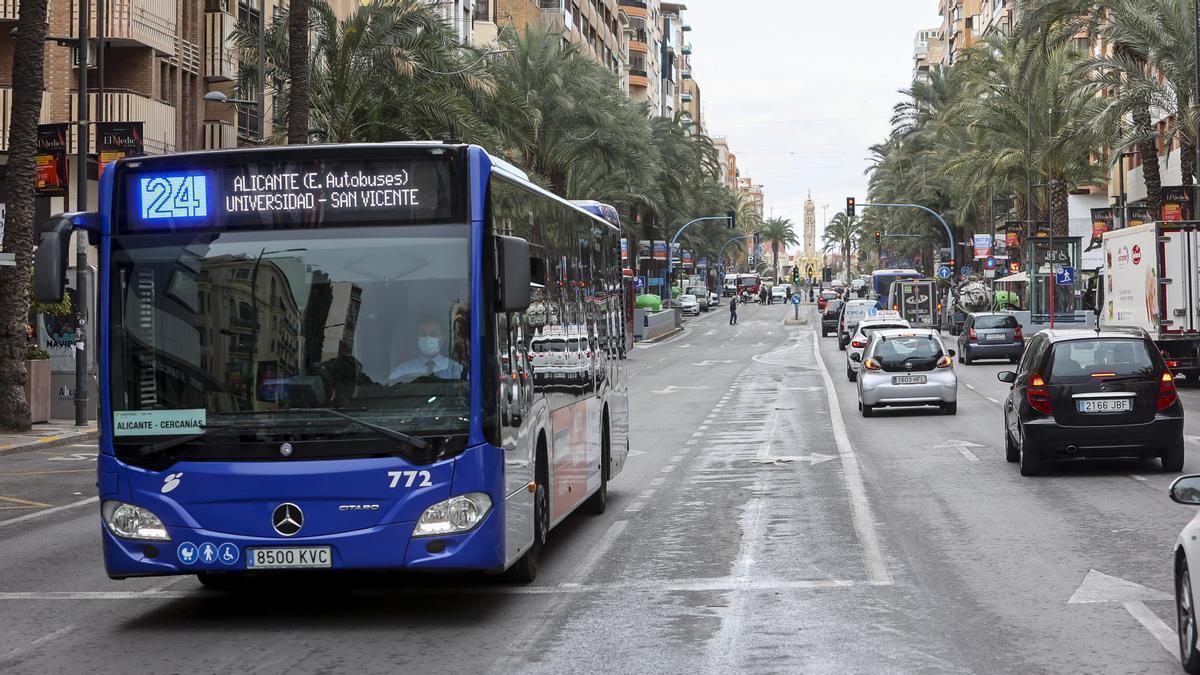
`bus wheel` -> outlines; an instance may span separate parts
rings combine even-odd
[[[540,565],[541,550],[547,539],[549,527],[548,490],[548,478],[545,463],[545,453],[539,448],[536,472],[536,483],[534,505],[534,537],[530,548],[504,573],[503,578],[508,581],[526,584],[535,581]]]
[[[609,427],[606,414],[602,432],[601,479],[599,488],[585,501],[581,507],[582,512],[591,515],[600,515],[605,512],[607,496],[607,483],[609,471],[610,454]]]

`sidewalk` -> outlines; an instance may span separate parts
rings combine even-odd
[[[52,420],[48,423],[34,424],[30,431],[20,434],[12,434],[0,433],[0,457],[51,447],[87,442],[98,438],[98,428],[91,422],[88,426],[78,427],[70,420]]]

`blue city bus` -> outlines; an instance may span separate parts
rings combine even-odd
[[[81,227],[99,248],[100,451],[98,477],[105,565],[110,578],[194,574],[208,587],[231,587],[251,572],[299,568],[503,571],[516,581],[532,581],[549,531],[574,511],[604,512],[608,482],[621,471],[629,452],[626,362],[631,342],[617,228],[530,182],[522,172],[476,146],[430,143],[261,148],[129,158],[108,166],[99,183],[99,212],[56,216],[38,246],[35,295],[61,298],[70,232]]]
[[[881,307],[889,307],[889,294],[892,283],[898,280],[907,279],[919,279],[923,276],[914,269],[885,269],[873,271],[871,279],[871,293],[879,299]]]

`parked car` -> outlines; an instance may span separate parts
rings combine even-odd
[[[873,311],[879,311],[879,301],[872,299],[855,299],[846,301],[843,306],[838,328],[839,349],[845,350],[859,322],[865,318]]]
[[[896,329],[875,331],[862,353],[853,355],[863,365],[857,379],[859,406],[863,417],[871,417],[879,407],[892,407],[937,406],[946,414],[954,415],[957,411],[957,378],[953,366],[954,351],[945,348],[937,331],[930,329]]]
[[[821,333],[822,337],[837,333],[842,305],[843,301],[835,298],[827,300],[822,310],[821,323]]]
[[[1164,471],[1181,472],[1184,462],[1183,411],[1171,372],[1145,330],[1129,327],[1098,331],[1080,330],[1043,330],[1033,337],[1016,371],[999,372],[998,379],[1012,386],[1004,405],[1006,459],[1019,464],[1022,476],[1038,475],[1047,460],[1089,457],[1159,457]]]
[[[909,323],[900,317],[898,312],[888,311],[881,311],[876,318],[867,318],[860,322],[847,347],[846,374],[849,382],[855,382],[861,366],[860,361],[852,358],[854,354],[861,354],[867,345],[871,336],[876,330],[910,328]]]
[[[685,293],[676,298],[678,304],[681,309],[683,314],[688,314],[699,315],[701,310],[699,302],[695,295]]]
[[[772,302],[786,302],[790,295],[790,287],[783,284],[771,286],[771,294]]]
[[[1177,539],[1174,552],[1174,585],[1177,616],[1177,632],[1179,640],[1181,666],[1186,673],[1200,673],[1200,653],[1197,646],[1198,631],[1194,588],[1200,579],[1200,568],[1194,576],[1190,571],[1193,564],[1200,565],[1200,510],[1184,528]],[[1193,474],[1178,477],[1170,487],[1169,493],[1172,500],[1183,505],[1200,506],[1200,475]]]
[[[692,295],[697,301],[700,312],[706,312],[709,310],[710,300],[709,294],[706,288],[700,287],[687,287],[685,290],[685,294]]]
[[[958,359],[960,363],[971,364],[975,359],[1007,359],[1012,363],[1017,363],[1023,353],[1025,346],[1022,328],[1013,315],[1004,313],[987,312],[968,314],[958,337]]]
[[[709,299],[709,303],[710,307],[715,307],[720,306],[721,294],[711,291],[709,291],[708,295]]]
[[[822,290],[817,298],[817,304],[818,310],[825,310],[828,301],[839,298],[839,294],[835,291],[829,290]]]

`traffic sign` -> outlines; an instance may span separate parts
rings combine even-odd
[[[952,271],[950,267],[943,265],[937,270],[937,275],[940,279],[947,280],[952,277]]]
[[[1056,281],[1057,285],[1073,285],[1075,280],[1075,268],[1068,266],[1058,267],[1055,273]]]
[[[973,272],[970,266],[965,265],[960,268],[960,275],[964,278],[969,277]]]
[[[799,294],[794,294],[792,297],[792,304],[794,305],[798,305],[802,302],[801,301]]]
[[[984,263],[983,266],[985,270],[994,270],[996,267],[996,258],[993,256],[989,256],[984,259]]]
[[[635,276],[633,279],[633,286],[635,290],[640,290],[645,289],[646,281],[644,276]]]

